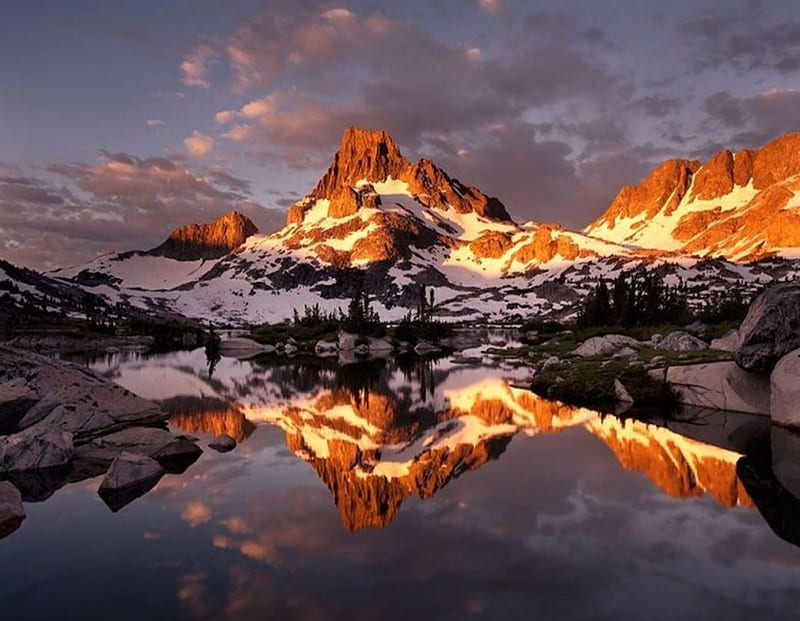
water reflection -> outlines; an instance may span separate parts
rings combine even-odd
[[[528,372],[498,363],[474,365],[443,359],[416,366],[403,361],[377,361],[344,369],[315,359],[287,365],[268,360],[244,362],[221,358],[210,376],[203,350],[158,356],[114,355],[95,362],[96,367],[132,390],[163,403],[172,415],[171,424],[206,440],[223,430],[241,441],[236,450],[222,455],[208,451],[182,475],[165,476],[153,490],[115,515],[96,500],[97,479],[65,487],[45,503],[31,504],[25,526],[0,544],[0,566],[15,567],[0,580],[0,599],[13,619],[66,618],[233,619],[269,618],[296,619],[529,619],[534,613],[550,618],[792,618],[799,592],[800,550],[772,535],[759,510],[779,534],[792,542],[797,526],[786,514],[796,509],[792,493],[791,442],[775,434],[764,419],[742,415],[687,411],[683,419],[642,421],[600,414],[539,399],[523,388]]]
[[[454,479],[502,455],[514,435],[539,436],[579,427],[605,443],[625,469],[640,472],[668,496],[684,498],[708,495],[724,507],[753,507],[753,501],[737,475],[737,462],[746,451],[762,446],[770,429],[767,419],[739,414],[696,411],[686,412],[683,420],[662,420],[656,424],[611,416],[542,399],[520,386],[529,371],[500,364],[469,366],[448,360],[376,360],[342,367],[316,358],[285,365],[271,358],[246,362],[222,359],[211,376],[204,368],[204,358],[197,352],[181,352],[152,359],[136,354],[116,355],[94,364],[118,383],[144,396],[160,400],[171,415],[170,424],[187,432],[226,433],[244,442],[259,422],[282,428],[288,449],[311,466],[329,489],[347,530],[389,526],[408,497],[429,498]]]

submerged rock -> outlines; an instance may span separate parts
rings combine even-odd
[[[18,489],[13,485],[6,481],[0,481],[0,539],[14,532],[21,524],[26,516],[22,502],[22,498]]]
[[[771,370],[781,357],[800,347],[800,283],[784,283],[768,289],[758,296],[751,306],[745,319],[739,328],[741,339],[740,344],[734,356],[736,363],[745,370],[766,372]]]
[[[640,342],[634,338],[623,335],[613,334],[589,338],[585,341],[572,352],[575,355],[582,357],[603,356],[610,355],[626,347],[633,348],[641,346]]]
[[[687,352],[704,350],[709,348],[708,343],[684,331],[675,331],[661,339],[656,346],[658,349],[675,352]]]
[[[212,449],[222,453],[231,451],[238,445],[235,439],[229,435],[224,433],[217,436],[208,446]]]

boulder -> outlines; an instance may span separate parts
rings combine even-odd
[[[669,367],[666,372],[666,381],[670,383],[676,391],[681,403],[710,408],[768,415],[770,410],[770,385],[768,377],[749,373],[741,370],[732,360],[712,363]]]
[[[292,355],[298,351],[298,347],[294,344],[290,342],[287,342],[283,348],[284,352],[288,355]]]
[[[22,502],[22,498],[18,489],[13,485],[6,481],[0,481],[0,539],[12,533],[19,527],[26,516]]]
[[[624,403],[633,403],[634,400],[624,385],[619,379],[614,379],[614,388],[616,397],[619,402]]]
[[[221,453],[228,452],[234,449],[238,445],[235,439],[229,435],[224,433],[217,436],[209,445],[209,447]]]
[[[610,355],[625,347],[635,348],[641,346],[641,343],[635,339],[627,336],[615,334],[611,334],[589,338],[585,341],[572,352],[575,355],[583,357],[602,356]]]
[[[121,452],[113,461],[98,490],[98,494],[114,512],[119,510],[154,487],[165,473],[164,469],[158,462],[151,458],[143,455]]]
[[[441,351],[438,345],[428,341],[424,340],[419,340],[413,349],[417,355],[424,355]]]
[[[686,331],[693,335],[698,336],[703,336],[710,330],[711,326],[710,326],[704,322],[698,320],[686,326]]]
[[[544,372],[557,366],[561,364],[561,360],[556,356],[550,356],[541,363],[540,372]]]
[[[112,462],[99,488],[100,493],[117,491],[126,487],[137,486],[144,484],[154,484],[165,474],[165,470],[158,462],[151,458],[143,455],[126,452],[122,452]]]
[[[708,343],[684,331],[676,331],[669,334],[659,341],[656,347],[662,350],[676,352],[687,352],[704,350],[709,348]]]
[[[734,328],[730,330],[720,337],[712,340],[710,344],[710,348],[715,350],[731,352],[735,352],[739,346],[740,339],[739,330]]]
[[[273,346],[259,343],[252,339],[244,337],[237,337],[221,341],[219,345],[219,352],[222,356],[240,359],[247,359],[261,354],[272,353],[277,349]]]
[[[745,319],[739,328],[740,336],[740,344],[734,355],[735,362],[745,370],[769,372],[783,356],[800,347],[800,283],[782,283],[761,293],[752,304]]]
[[[368,347],[371,353],[382,354],[389,353],[393,351],[393,346],[390,340],[386,338],[379,338],[369,337]]]
[[[612,355],[615,358],[632,360],[638,358],[638,352],[632,348],[625,346]]]
[[[0,471],[13,472],[68,466],[73,454],[73,437],[71,433],[50,427],[43,427],[35,426],[22,432],[9,436],[0,439]]]
[[[800,348],[781,358],[770,375],[770,414],[774,423],[790,427],[800,428]]]
[[[327,341],[321,340],[316,343],[315,348],[315,352],[317,356],[324,357],[337,356],[339,350],[338,343],[334,341]]]
[[[357,346],[361,340],[361,336],[343,331],[338,334],[338,349],[341,351],[348,351],[356,349]]]
[[[20,421],[32,406],[38,402],[38,396],[25,385],[24,381],[19,379],[0,383],[0,435],[11,434],[18,430]]]

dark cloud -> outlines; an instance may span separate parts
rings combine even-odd
[[[780,11],[767,10],[763,2],[752,1],[740,8],[725,6],[724,10],[699,16],[681,24],[680,32],[696,45],[697,50],[693,57],[694,66],[698,70],[712,69],[727,65],[742,71],[769,70],[784,74],[800,71],[800,19],[781,19]],[[764,19],[767,14],[773,19]]]
[[[274,230],[283,224],[284,212],[274,209],[266,209],[254,200],[247,182],[219,168],[191,171],[164,157],[140,158],[124,153],[101,151],[98,162],[91,164],[74,162],[53,164],[47,168],[48,178],[25,177],[18,169],[14,175],[0,173],[0,229],[3,235],[2,257],[14,262],[41,268],[48,268],[90,260],[95,255],[108,250],[146,249],[155,245],[173,229],[191,222],[211,221],[234,208],[247,215],[264,231]]]
[[[703,109],[707,116],[703,123],[704,128],[715,127],[726,132],[725,145],[729,148],[756,147],[783,134],[800,130],[800,90],[778,90],[762,93],[752,97],[738,97],[727,91],[719,92],[707,97],[703,103]]]

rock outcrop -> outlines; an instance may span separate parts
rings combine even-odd
[[[684,331],[675,331],[665,336],[657,343],[656,347],[662,350],[674,352],[685,352],[698,351],[708,349],[709,345],[708,343]]]
[[[98,490],[100,496],[113,511],[117,511],[154,487],[165,473],[166,471],[158,462],[147,456],[123,451],[113,461]]]
[[[770,377],[771,398],[770,411],[772,421],[777,424],[800,429],[800,349],[791,352],[780,359],[772,371]]]
[[[18,489],[13,485],[6,481],[0,481],[0,539],[10,534],[19,528],[26,516],[22,502],[22,498]]]
[[[769,372],[782,356],[800,347],[800,283],[789,282],[777,285],[763,292],[752,304],[745,319],[739,328],[740,336],[740,344],[734,355],[735,362],[745,370],[760,372]]]
[[[669,367],[666,372],[666,380],[677,393],[681,403],[707,408],[727,410],[766,415],[770,415],[770,383],[766,376],[745,372],[730,360],[712,363],[676,366]]]
[[[576,348],[572,353],[577,356],[583,357],[604,356],[612,355],[624,347],[636,348],[641,346],[641,343],[635,339],[624,335],[612,334],[589,338]]]
[[[182,261],[194,261],[202,259],[216,259],[224,256],[240,246],[250,236],[258,233],[258,229],[250,219],[235,210],[222,216],[213,222],[200,224],[192,223],[173,231],[165,242],[151,250],[147,254],[166,257]]]

